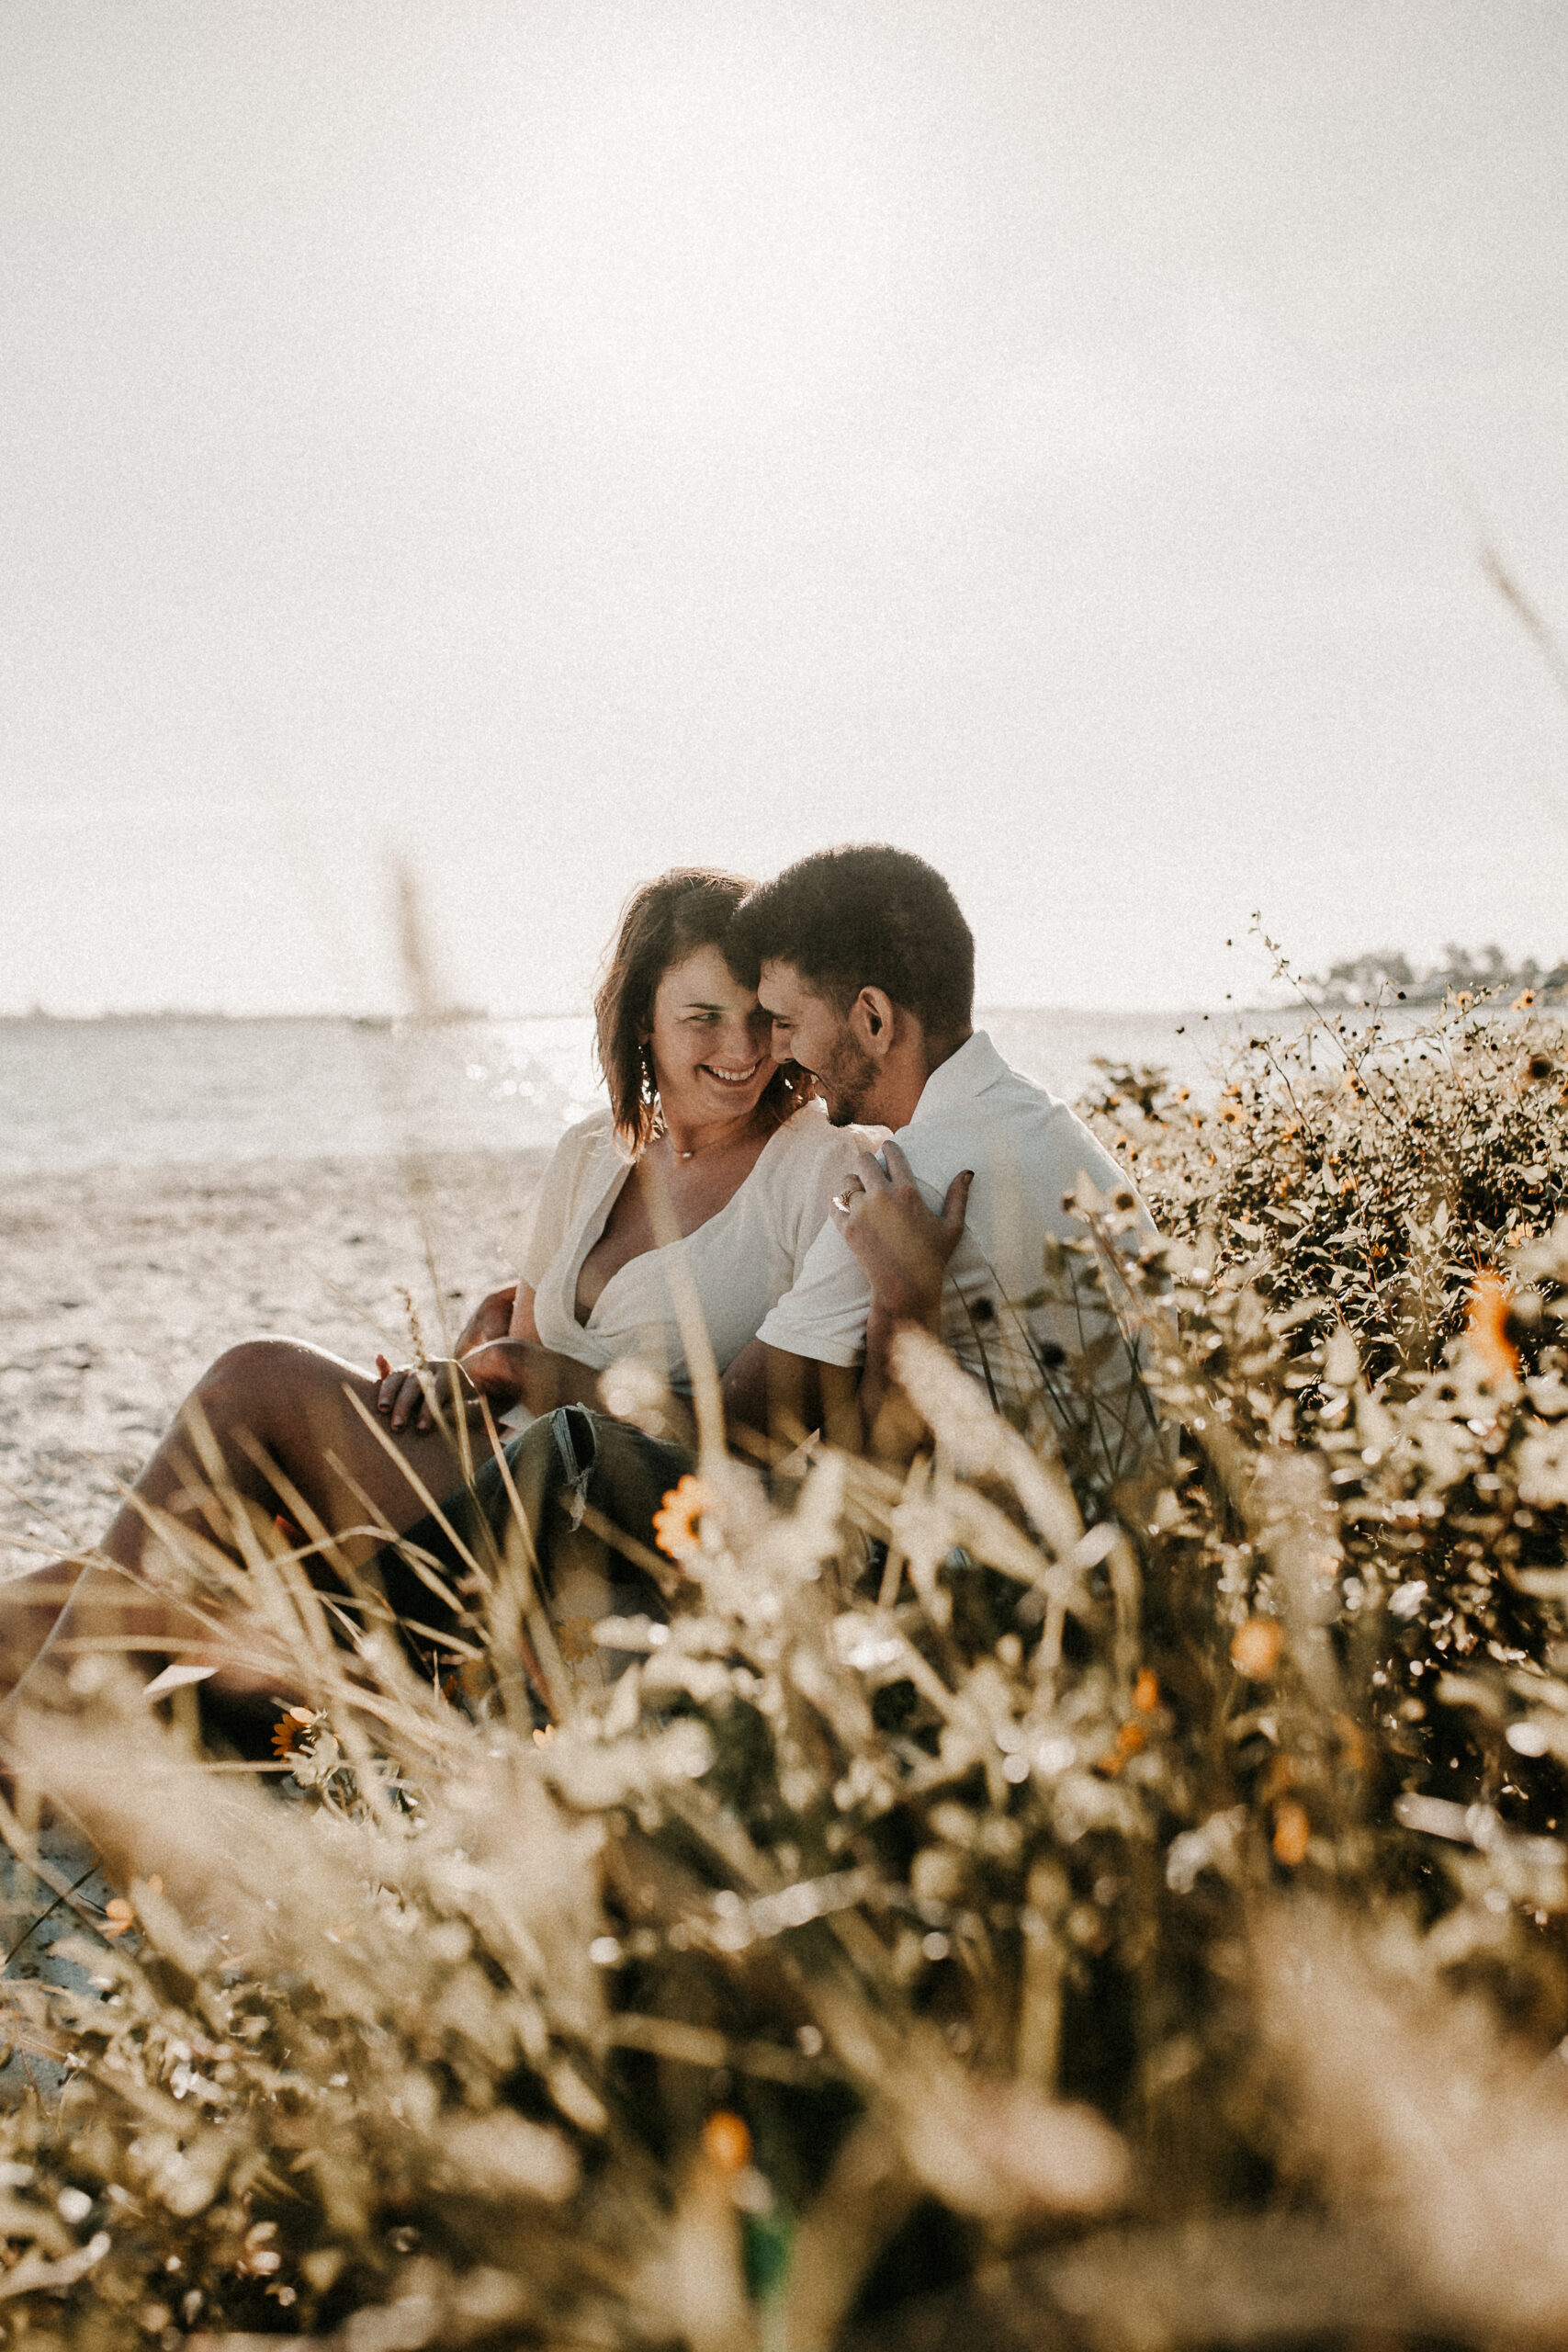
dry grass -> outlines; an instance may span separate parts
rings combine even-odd
[[[3,2118],[0,2312],[13,2335],[77,2346],[330,2338],[349,2352],[441,2345],[819,2352],[839,2341],[1138,2346],[1350,2339],[1553,2343],[1568,2329],[1568,2075],[1552,2053],[1568,2029],[1568,1260],[1561,1037],[1458,1016],[1436,1061],[1247,1076],[1213,1114],[1126,1093],[1114,1111],[1174,1238],[1122,1298],[1180,1453],[1105,1499],[1071,1477],[1043,1419],[1011,1429],[929,1343],[908,1340],[902,1371],[937,1440],[906,1483],[828,1457],[786,1496],[715,1458],[671,1623],[613,1628],[638,1661],[609,1691],[573,1697],[542,1740],[514,1674],[520,1624],[549,1653],[523,1541],[477,1567],[487,1588],[462,1705],[423,1684],[385,1635],[338,1642],[300,1563],[246,1524],[247,1568],[213,1547],[191,1573],[235,1590],[310,1696],[272,1781],[204,1768],[171,1701],[162,1719],[104,1664],[27,1735],[30,1786],[82,1826],[124,1889],[112,1940],[83,1939],[90,1994],[13,1986],[12,2032],[71,2056],[62,2108]],[[1119,1220],[1101,1211],[1066,1272],[1092,1287]]]

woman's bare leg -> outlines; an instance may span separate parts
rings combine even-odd
[[[355,1564],[374,1551],[379,1523],[402,1533],[428,1509],[408,1473],[438,1502],[462,1482],[462,1462],[443,1430],[393,1432],[376,1409],[379,1378],[305,1342],[265,1337],[242,1343],[218,1359],[197,1383],[96,1550],[126,1572],[62,1561],[0,1589],[0,1696],[14,1686],[52,1631],[50,1651],[62,1655],[80,1637],[101,1639],[111,1625],[129,1645],[187,1646],[197,1628],[167,1600],[135,1589],[158,1535],[147,1514],[164,1517],[232,1550],[202,1456],[207,1444],[217,1448],[223,1482],[237,1498],[268,1517],[289,1507],[288,1487],[329,1532],[344,1535],[344,1555]],[[473,1459],[484,1460],[491,1450],[482,1426],[469,1426]]]

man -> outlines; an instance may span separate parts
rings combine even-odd
[[[943,877],[912,854],[882,845],[844,847],[808,855],[744,900],[739,918],[780,1058],[793,1058],[817,1078],[832,1122],[885,1125],[894,1137],[840,1200],[796,1280],[725,1377],[730,1417],[787,1435],[818,1421],[840,1442],[869,1442],[875,1452],[908,1452],[887,1371],[887,1344],[900,1321],[925,1322],[1004,1405],[1043,1395],[1105,1480],[1131,1471],[1153,1428],[1132,1355],[1077,1261],[1048,1277],[1050,1244],[1085,1236],[1069,1199],[1085,1185],[1131,1216],[1130,1241],[1156,1238],[1154,1227],[1122,1170],[1066,1105],[1009,1068],[973,1021],[974,938]]]

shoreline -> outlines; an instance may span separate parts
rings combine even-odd
[[[356,1163],[359,1182],[375,1182],[375,1167],[406,1153],[448,1159],[455,1151],[509,1155],[554,1147],[566,1128],[604,1103],[587,1020],[475,1028],[460,1024],[385,1030],[341,1020],[123,1019],[0,1023],[0,1182],[133,1165]],[[1157,1069],[1195,1100],[1216,1097],[1257,1030],[1290,1044],[1307,1021],[1245,1011],[1134,1015],[986,1008],[978,1017],[1009,1063],[1071,1105],[1099,1099],[1110,1070]],[[1431,1024],[1426,1010],[1400,1005],[1386,1019],[1391,1045]],[[1335,1013],[1334,1026],[1362,1027],[1364,1016]]]

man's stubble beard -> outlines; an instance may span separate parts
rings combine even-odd
[[[816,1074],[826,1103],[829,1123],[836,1128],[861,1122],[863,1106],[875,1087],[879,1074],[876,1063],[846,1033]]]

